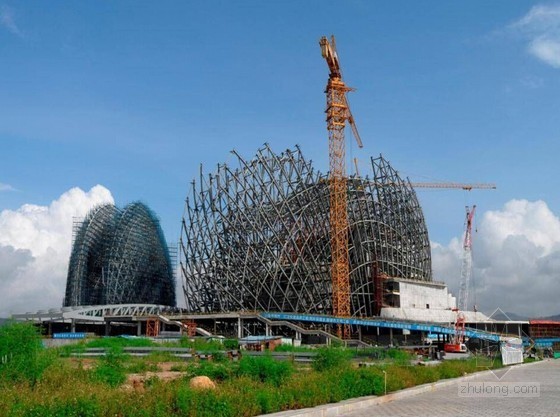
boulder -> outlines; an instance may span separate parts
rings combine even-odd
[[[196,376],[191,379],[189,383],[189,386],[194,389],[199,389],[203,390],[210,389],[215,389],[216,387],[215,383],[208,377],[206,376]]]

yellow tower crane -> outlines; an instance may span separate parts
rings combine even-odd
[[[329,140],[329,154],[330,176],[329,180],[330,210],[331,275],[332,281],[333,307],[333,315],[339,317],[349,317],[351,313],[350,304],[350,290],[348,244],[347,182],[345,143],[345,131],[346,121],[351,126],[354,136],[360,148],[363,146],[352,116],[346,95],[349,92],[354,90],[346,85],[343,80],[334,36],[331,36],[330,43],[326,36],[320,39],[321,52],[329,68],[329,77],[325,93],[327,97],[326,117]],[[348,339],[350,331],[349,326],[339,326],[338,335]]]

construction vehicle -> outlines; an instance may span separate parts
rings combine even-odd
[[[329,69],[329,77],[325,92],[327,97],[326,118],[329,141],[329,183],[330,221],[331,271],[333,302],[333,315],[339,317],[349,317],[351,313],[350,308],[350,290],[348,244],[347,182],[345,142],[345,131],[346,121],[350,125],[354,136],[360,148],[363,146],[348,104],[347,93],[354,90],[345,84],[343,80],[334,36],[329,40],[326,36],[320,39],[321,54],[326,61]],[[348,325],[338,327],[338,336],[347,339],[350,332]]]
[[[466,206],[466,215],[465,234],[463,244],[463,255],[461,273],[459,295],[457,307],[454,311],[456,312],[455,331],[451,341],[444,345],[444,351],[451,353],[467,353],[467,348],[464,343],[465,339],[465,323],[466,319],[464,313],[468,308],[468,293],[471,275],[472,275],[472,225],[476,208],[476,204],[471,207]]]

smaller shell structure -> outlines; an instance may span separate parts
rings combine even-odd
[[[107,204],[96,207],[89,212],[77,230],[70,259],[64,306],[142,303],[176,306],[175,279],[169,252],[159,221],[154,212],[143,203],[134,202],[121,209],[111,204]]]
[[[266,145],[249,161],[236,154],[237,167],[220,164],[214,173],[204,174],[201,167],[200,178],[192,183],[192,188],[187,198],[182,227],[180,256],[187,310],[195,312],[223,312],[243,310],[275,311],[320,314],[332,314],[332,300],[328,176],[313,168],[312,163],[304,158],[298,147],[276,154]],[[401,278],[419,281],[432,281],[430,248],[428,234],[421,208],[409,181],[402,179],[382,156],[371,159],[371,176],[362,177],[352,176],[347,180],[349,228],[348,237],[352,316],[375,316],[376,291],[373,278],[378,274],[388,278]]]

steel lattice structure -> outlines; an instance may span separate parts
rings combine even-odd
[[[163,233],[156,215],[144,203],[136,202],[128,205],[122,210],[111,204],[101,205],[91,210],[78,228],[70,258],[64,306],[140,303],[176,306],[175,281],[172,264]]]
[[[182,225],[180,250],[181,266],[187,309],[193,312],[218,312],[248,310],[332,314],[332,294],[329,213],[329,193],[327,176],[314,169],[298,148],[276,154],[266,145],[249,161],[234,153],[238,159],[238,166],[218,165],[216,172],[205,175],[201,167],[199,180],[193,182],[186,204]],[[371,160],[372,177],[352,177],[347,180],[351,301],[351,316],[374,316],[375,274],[426,281],[432,281],[429,239],[422,212],[415,193],[409,182],[403,180],[382,156]]]

